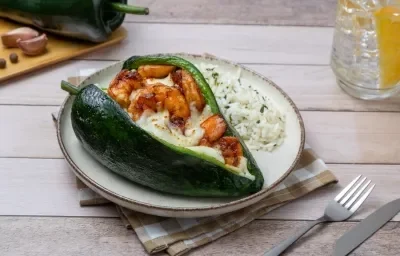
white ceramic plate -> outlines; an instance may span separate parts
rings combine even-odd
[[[246,68],[231,62],[212,57],[186,54],[175,54],[188,60],[195,64],[202,62],[215,64],[219,66],[221,72],[233,72],[240,68],[242,69],[241,81],[243,85],[250,84],[262,94],[268,96],[286,116],[286,137],[284,143],[277,149],[271,153],[267,152],[252,152],[263,174],[265,181],[263,189],[255,194],[241,198],[197,198],[172,195],[145,188],[134,183],[114,173],[95,160],[80,144],[73,131],[70,118],[71,108],[74,96],[68,96],[60,108],[57,133],[59,144],[68,163],[76,175],[90,188],[111,201],[130,209],[150,214],[171,217],[201,217],[221,214],[237,210],[252,204],[268,196],[269,192],[275,187],[293,170],[299,159],[304,146],[305,135],[303,122],[299,112],[292,100],[276,85],[266,78]],[[106,87],[114,76],[121,70],[122,61],[95,73],[82,82],[81,86],[97,82],[101,87]]]

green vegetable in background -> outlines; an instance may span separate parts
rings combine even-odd
[[[110,34],[120,26],[124,20],[126,13],[141,15],[147,15],[149,12],[148,8],[138,7],[126,5],[127,0],[0,0],[0,17],[24,24],[33,26],[42,30],[60,35],[81,39],[96,43],[100,43],[105,41],[109,38]]]
[[[226,165],[206,155],[167,142],[154,136],[141,128],[135,123],[124,109],[103,91],[95,85],[88,85],[79,89],[62,80],[62,88],[75,96],[71,111],[72,126],[77,137],[87,151],[100,162],[112,171],[133,181],[156,190],[176,194],[191,196],[221,197],[242,196],[261,191],[264,181],[263,176],[252,155],[234,128],[227,122],[228,128],[225,135],[238,137],[243,150],[243,156],[247,158],[247,168],[254,178],[252,179],[241,176],[226,167]],[[151,64],[164,64],[177,66],[189,72],[196,81],[207,103],[214,114],[220,113],[216,100],[208,84],[198,69],[191,63],[179,57],[166,55],[154,55],[150,56],[134,56],[124,62],[123,68],[135,69],[142,65]]]

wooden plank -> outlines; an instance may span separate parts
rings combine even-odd
[[[0,158],[0,174],[3,178],[0,182],[0,215],[17,215],[24,216],[28,215],[43,216],[94,216],[113,217],[117,216],[114,207],[108,206],[79,207],[75,177],[63,159],[32,159],[10,158]],[[322,214],[327,203],[349,182],[358,175],[362,174],[377,184],[373,192],[363,206],[351,219],[356,220],[362,219],[387,202],[400,197],[397,183],[392,181],[400,179],[400,165],[337,165],[333,164],[328,166],[339,180],[339,184],[321,189],[281,207],[266,215],[260,219],[309,220],[316,219]],[[400,214],[393,219],[400,222]]]
[[[146,6],[150,8],[150,15],[146,16],[127,15],[125,20],[130,21],[157,22],[178,23],[211,23],[234,24],[286,25],[315,26],[333,26],[334,24],[336,6],[337,0],[326,0],[322,1],[314,0],[301,1],[291,0],[253,0],[249,2],[244,2],[240,0],[227,0],[223,1],[211,0],[198,0],[194,1],[176,0],[165,0],[161,2],[149,0],[128,0],[130,4],[141,6]]]
[[[0,106],[0,118],[1,122],[0,131],[0,157],[33,157],[58,158],[63,157],[56,138],[56,130],[51,117],[51,113],[58,110],[58,107],[26,106]]]
[[[237,62],[248,63],[293,64],[329,64],[333,32],[333,28],[311,27],[289,27],[242,25],[212,25],[189,24],[123,23],[128,32],[128,37],[117,46],[112,46],[75,59],[116,60],[124,59],[130,56],[157,53],[170,53],[183,52],[199,54],[208,53]]]
[[[29,159],[7,158],[0,158],[0,174],[3,178],[0,181],[0,215],[31,215],[62,216],[90,216],[113,217],[118,216],[114,206],[110,205],[91,207],[80,207],[78,199],[78,190],[76,186],[76,180],[75,176],[62,159]]]
[[[148,255],[132,230],[128,230],[124,227],[119,219],[113,218],[44,218],[28,217],[24,218],[6,217],[0,217],[0,229],[4,232],[0,232],[0,250],[2,256],[37,255],[108,255],[144,256]]]
[[[383,112],[379,113],[375,112],[326,112],[302,111],[302,115],[306,126],[306,141],[327,163],[376,163],[393,164],[400,163],[398,156],[400,152],[400,148],[397,142],[400,137],[400,130],[396,128],[400,121],[400,117],[397,113]],[[54,106],[16,106],[2,105],[0,109],[0,118],[1,122],[0,131],[0,157],[27,157],[50,158],[63,158],[56,139],[55,128],[50,114],[59,109]]]
[[[148,255],[132,230],[125,229],[119,219],[107,218],[44,218],[32,217],[28,218],[8,217],[0,217],[0,228],[4,232],[0,232],[0,250],[4,256],[34,255],[127,255],[144,256]],[[256,220],[234,232],[223,237],[211,243],[191,251],[188,255],[198,256],[209,255],[230,255],[234,256],[255,255],[261,255],[267,250],[293,234],[293,231],[301,228],[308,223],[301,221],[274,221]],[[312,255],[332,255],[333,245],[338,238],[357,224],[356,222],[338,222],[321,224],[302,237],[296,244],[289,248],[285,255],[307,256]],[[400,248],[398,241],[400,230],[396,222],[389,222],[354,251],[351,255],[397,255]],[[160,253],[154,255],[163,256],[167,254]]]
[[[34,105],[52,105],[59,106],[68,94],[60,88],[61,80],[65,80],[69,77],[74,76],[86,76],[94,72],[107,66],[112,65],[116,61],[67,61],[53,66],[49,68],[45,68],[39,71],[33,72],[28,76],[22,76],[19,78],[10,80],[10,82],[0,86],[0,104],[11,104]]]
[[[400,111],[399,97],[382,101],[368,101],[358,100],[344,93],[336,83],[333,73],[329,66],[283,65],[269,65],[243,64],[247,67],[256,71],[272,80],[284,90],[294,101],[300,110],[358,111]],[[60,105],[65,98],[66,93],[59,88],[60,80],[65,79],[69,76],[86,75],[97,70],[113,64],[116,61],[90,61],[82,60],[80,61],[69,61],[56,66],[33,73],[29,76],[22,77],[0,87],[0,104],[45,105]]]
[[[307,143],[328,163],[380,163],[384,164],[399,163],[398,156],[400,153],[400,147],[397,141],[400,137],[400,132],[396,127],[396,123],[400,122],[400,118],[396,113],[370,112],[318,112],[311,111],[302,113],[305,125]]]
[[[255,221],[235,232],[223,237],[216,241],[194,251],[193,255],[231,255],[236,256],[249,255],[263,255],[266,251],[292,235],[294,231],[303,227],[308,223],[295,221]],[[334,244],[338,238],[357,224],[354,222],[340,222],[336,223],[322,224],[316,227],[304,236],[294,245],[285,252],[284,256],[309,256],[332,255]],[[398,241],[400,234],[399,223],[389,222],[382,228],[350,254],[354,256],[359,255],[371,256],[374,255],[398,255],[400,248]]]

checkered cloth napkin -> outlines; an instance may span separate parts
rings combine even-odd
[[[296,168],[281,184],[277,186],[269,196],[254,204],[245,208],[229,213],[217,216],[198,218],[169,218],[149,215],[127,209],[116,204],[116,207],[122,221],[127,229],[133,229],[137,235],[147,252],[151,254],[163,251],[167,252],[170,256],[177,256],[182,255],[194,248],[204,245],[232,232],[273,210],[291,201],[301,197],[321,187],[338,182],[336,178],[327,168],[324,162],[306,145],[304,149],[300,160]],[[110,204],[111,202],[97,194],[84,184],[77,177],[77,185],[79,196],[79,202],[82,207],[87,206]],[[68,79],[72,83],[78,84],[86,74],[79,73],[81,75]],[[53,113],[53,118],[56,118],[57,113]]]

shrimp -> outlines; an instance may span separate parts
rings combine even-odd
[[[111,82],[109,87],[107,91],[108,95],[124,108],[128,107],[130,103],[129,97],[132,91],[144,87],[143,80],[139,73],[130,71],[126,69],[122,69],[117,75]]]
[[[167,110],[169,111],[170,115],[170,121],[177,126],[183,131],[187,120],[190,116],[190,109],[184,97],[179,90],[180,89],[170,87],[166,97],[164,105]]]
[[[220,138],[214,145],[215,148],[220,149],[224,158],[225,162],[225,164],[234,166],[238,166],[240,162],[240,157],[243,156],[243,153],[241,145],[238,139],[234,137],[227,136]]]
[[[203,146],[210,146],[216,141],[222,137],[225,132],[227,128],[227,126],[223,118],[218,114],[214,114],[201,123],[200,127],[204,129],[204,135],[203,137],[200,141],[200,145]]]
[[[200,126],[204,129],[204,137],[200,140],[199,145],[204,146],[215,148],[221,151],[225,161],[225,164],[234,166],[238,166],[240,162],[240,158],[243,154],[242,148],[237,138],[229,136],[223,136],[227,128],[227,125],[221,115],[215,114],[203,121]]]
[[[142,77],[147,78],[163,78],[167,76],[168,76],[169,73],[173,72],[176,68],[175,66],[165,65],[143,65],[138,68],[138,72]]]
[[[151,110],[155,112],[161,111],[165,108],[170,113],[170,119],[171,123],[177,126],[183,131],[186,120],[190,117],[190,111],[189,107],[180,91],[176,88],[168,87],[162,84],[155,84],[142,89],[138,90],[137,95],[128,108],[128,112],[132,114],[134,121],[137,121],[141,116],[145,110]]]
[[[183,93],[188,104],[194,103],[195,106],[199,112],[202,112],[205,106],[205,100],[196,82],[190,74],[190,73],[185,70],[178,70],[172,73],[172,79],[174,83],[178,85]]]
[[[135,98],[131,103],[128,108],[128,113],[132,113],[133,120],[137,121],[141,116],[145,110],[149,109],[155,111],[157,111],[157,103],[155,95],[155,93],[150,90],[149,91],[150,87],[146,87],[148,88],[140,89],[138,90]]]

